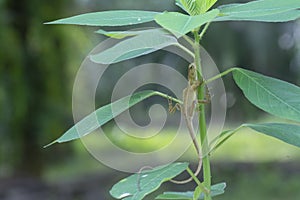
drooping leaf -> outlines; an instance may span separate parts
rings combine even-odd
[[[233,71],[233,76],[235,81],[239,87],[243,92],[246,98],[253,104],[264,111],[276,116],[283,118],[300,122],[300,88],[297,86],[287,82],[277,79],[269,77],[247,70],[239,68]]]
[[[61,19],[46,23],[47,24],[70,24],[77,25],[98,26],[121,26],[138,24],[153,21],[155,15],[159,13],[157,12],[148,11],[128,10],[116,10],[112,11],[107,11],[88,13]]]
[[[248,127],[258,132],[274,137],[287,143],[295,146],[300,147],[300,126],[298,125],[291,124],[275,123],[266,123],[264,124],[245,124],[244,126]]]
[[[250,21],[273,22],[284,22],[294,20],[300,17],[300,0],[258,0],[256,1],[251,1],[247,3],[239,3],[224,5],[217,8],[220,10],[220,15],[213,21]]]
[[[96,33],[108,36],[109,37],[117,39],[122,39],[126,37],[134,36],[139,35],[146,33],[161,34],[168,34],[165,30],[161,28],[156,28],[158,29],[150,29],[142,30],[124,31],[106,31],[101,29],[97,31],[96,32]]]
[[[148,54],[161,49],[168,46],[177,44],[178,43],[176,38],[172,36],[165,32],[159,32],[154,30],[140,34],[134,37],[125,40],[118,43],[114,46],[99,53],[100,54],[91,55],[90,57],[92,61],[96,63],[109,64],[120,62],[126,60],[144,55]]]
[[[188,191],[186,192],[165,192],[162,194],[156,197],[156,199],[173,199],[188,200],[193,199],[193,195],[194,195],[193,191]],[[213,185],[211,188],[211,197],[217,196],[222,194],[226,191],[223,190],[226,188],[226,183],[220,183]],[[198,199],[204,199],[204,195],[202,192],[200,196]]]
[[[229,130],[222,132],[220,136],[213,140],[218,142],[215,143],[217,144],[210,144],[210,146],[214,146],[215,147],[211,147],[210,152],[214,151],[218,148],[227,140],[242,128],[247,127],[252,129],[258,132],[278,139],[291,145],[295,146],[300,147],[300,126],[298,125],[293,124],[277,123],[265,123],[261,124],[244,124],[237,128],[233,130]]]
[[[149,97],[156,95],[160,95],[160,93],[155,91],[147,90],[149,91],[144,91],[136,93],[130,96],[127,96],[116,101],[112,103],[102,107],[98,109],[84,118],[72,127],[67,131],[60,137],[51,143],[45,146],[45,148],[55,143],[60,143],[78,139],[90,133],[106,123],[126,110],[131,107]]]
[[[113,197],[117,199],[130,200],[142,200],[145,196],[159,188],[161,184],[173,178],[183,172],[188,167],[188,163],[173,163],[168,165],[155,168],[152,170],[142,171],[141,173],[132,175],[120,181],[111,188],[110,193]]]
[[[180,37],[195,29],[196,28],[203,26],[202,25],[207,23],[211,21],[219,14],[219,10],[215,9],[204,14],[193,16],[184,15],[184,14],[176,12],[165,12],[161,14],[156,15],[155,17],[155,21],[164,28],[168,30],[173,33],[176,37]]]

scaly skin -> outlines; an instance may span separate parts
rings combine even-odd
[[[201,83],[197,78],[197,72],[196,67],[194,63],[193,63],[189,65],[188,74],[188,85],[183,91],[183,104],[180,108],[183,115],[188,129],[198,156],[199,161],[197,169],[194,173],[196,177],[199,173],[201,169],[202,165],[202,156],[200,148],[197,140],[192,121],[194,116],[196,107],[198,104],[197,93],[197,89],[201,84]],[[179,184],[184,184],[189,182],[194,179],[191,176],[190,178],[182,181],[170,180],[173,182]]]

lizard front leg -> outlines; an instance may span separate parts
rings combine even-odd
[[[173,113],[177,112],[175,111],[177,110],[181,111],[181,105],[178,103],[177,103],[173,106],[172,100],[169,98],[168,99],[168,109],[169,113],[173,114]]]

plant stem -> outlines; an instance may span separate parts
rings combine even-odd
[[[170,96],[166,94],[156,91],[155,92],[156,94],[167,99],[169,99],[177,103],[182,104],[184,103],[176,98]]]
[[[187,53],[193,58],[195,58],[195,57],[194,53],[189,50],[189,49],[182,45],[178,43],[174,44],[174,45],[180,48]]]
[[[209,79],[205,81],[206,84],[215,80],[224,76],[233,71],[237,69],[238,68],[231,68],[227,70]]]
[[[215,151],[225,142],[232,136],[241,129],[248,126],[246,125],[248,124],[243,124],[237,128],[235,128],[235,129],[223,132],[220,136],[218,136],[214,139],[212,141],[210,147],[210,152],[208,153],[213,153]],[[211,146],[215,141],[216,143],[217,144],[212,147]]]
[[[205,27],[204,27],[199,36],[199,41],[200,41],[206,32],[210,24],[210,22],[208,23],[206,23]]]
[[[200,137],[201,142],[202,146],[202,152],[208,152],[210,150],[209,149],[206,126],[205,110],[205,106],[206,105],[202,104],[198,107],[200,107],[199,117]],[[211,173],[209,155],[205,153],[204,153],[202,163],[203,161],[203,176],[204,180],[203,183],[205,188],[209,191],[210,191],[211,187]],[[195,64],[198,70],[198,79],[203,80],[200,52],[200,36],[198,35],[198,31],[194,31],[195,45],[194,43],[195,59]],[[205,84],[203,84],[199,87],[198,94],[198,99],[200,100],[204,99],[205,95]],[[210,194],[205,194],[204,200],[211,200],[211,198]]]
[[[207,194],[210,192],[205,187],[195,175],[190,168],[187,168],[187,171],[191,176],[197,184],[201,189],[203,192],[203,193]]]
[[[185,39],[192,47],[194,45],[194,41],[190,39],[187,35],[183,35],[183,39]]]

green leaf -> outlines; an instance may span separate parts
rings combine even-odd
[[[193,16],[201,14],[203,14],[216,3],[217,0],[176,0],[176,5],[177,5],[187,12],[188,14]]]
[[[300,147],[300,126],[292,124],[274,123],[266,123],[262,124],[248,124],[242,125],[248,127],[258,132],[274,137],[287,143],[295,146]]]
[[[248,21],[274,22],[284,22],[294,20],[300,17],[300,10],[296,10],[300,8],[300,0],[259,0],[257,1],[253,1],[246,3],[242,3],[230,4],[218,7],[220,11],[220,16],[213,21],[241,21],[239,20]]]
[[[196,0],[198,3],[199,4],[201,5],[201,13],[204,13],[210,8],[218,1],[216,0]]]
[[[188,163],[173,163],[168,165],[155,168],[152,170],[146,170],[138,174],[132,175],[120,181],[111,188],[110,193],[113,197],[117,199],[130,200],[140,200],[144,198],[148,194],[154,191],[159,188],[162,183],[167,181],[173,178],[183,172],[188,167]]]
[[[200,0],[180,0],[180,1],[182,5],[185,9],[189,15],[197,15],[202,14],[201,9],[202,5],[201,7],[201,2],[198,1]]]
[[[247,127],[252,129],[258,132],[278,139],[291,145],[295,146],[300,147],[300,126],[298,125],[293,124],[277,123],[265,123],[261,124],[244,124],[237,128],[232,130],[228,130],[221,133],[222,134],[213,140],[218,142],[215,143],[217,144],[210,144],[210,146],[214,145],[214,147],[210,149],[210,152],[214,151],[217,149],[226,141],[243,127]]]
[[[165,192],[162,194],[156,197],[156,199],[173,199],[188,200],[192,199],[194,194],[192,191],[189,191],[185,192]],[[217,196],[222,194],[226,191],[223,190],[226,188],[226,183],[220,183],[213,185],[211,188],[211,197]],[[200,199],[204,199],[204,195],[202,192],[199,198]]]
[[[159,13],[157,12],[146,11],[130,10],[117,10],[113,11],[108,11],[89,13],[79,15],[66,18],[46,23],[47,24],[70,24],[77,25],[98,26],[121,26],[137,24],[153,21],[155,15]]]
[[[239,68],[233,71],[233,76],[236,83],[243,92],[246,98],[253,104],[259,108],[275,116],[283,118],[300,122],[300,88],[297,86],[287,82],[277,79],[269,77],[247,70]]]
[[[148,54],[161,49],[168,46],[178,44],[177,39],[165,32],[160,32],[153,30],[154,31],[145,32],[134,37],[125,40],[118,43],[114,46],[99,53],[100,54],[91,55],[91,60],[96,63],[109,64],[120,62],[126,60],[144,55]]]
[[[201,27],[202,25],[207,23],[211,21],[219,14],[219,10],[215,9],[204,14],[193,16],[184,15],[184,14],[176,12],[165,12],[161,14],[156,15],[155,17],[155,21],[164,28],[168,30],[173,33],[176,37],[180,37],[197,28]]]
[[[96,33],[108,36],[109,37],[117,39],[122,39],[126,37],[129,37],[139,35],[150,32],[154,34],[168,34],[164,29],[158,28],[156,29],[139,30],[131,31],[106,31],[101,29],[97,31],[96,32]]]
[[[160,93],[155,91],[147,90],[149,91],[144,91],[136,93],[132,95],[124,97],[112,103],[102,107],[98,109],[84,118],[72,127],[60,137],[51,143],[45,146],[45,148],[55,143],[60,143],[78,139],[90,133],[106,123],[123,112],[129,108],[145,99],[155,95],[160,95]],[[113,112],[112,113],[112,108],[113,107]]]

